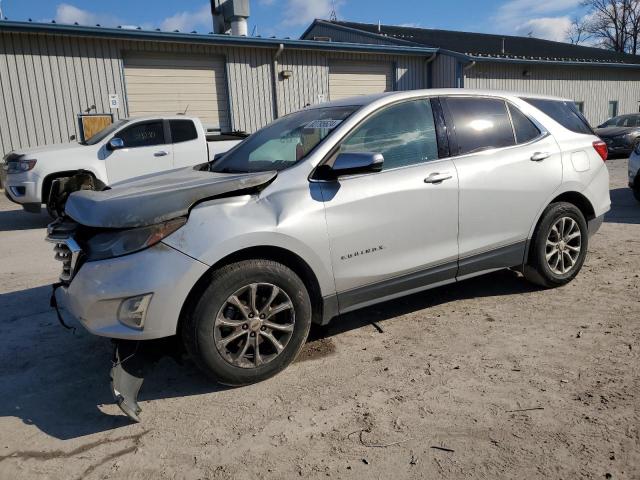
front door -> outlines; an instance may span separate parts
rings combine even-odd
[[[114,136],[123,139],[124,148],[113,151],[107,152],[106,163],[108,180],[110,184],[140,176],[163,171],[173,168],[173,146],[167,143],[164,121],[159,120],[136,123],[125,128]]]
[[[373,114],[343,141],[338,152],[375,152],[384,155],[384,166],[382,172],[343,177],[334,182],[322,183],[322,190],[330,241],[333,268],[341,312],[351,310],[433,284],[455,278],[457,267],[458,245],[458,180],[455,166],[450,160],[439,158],[434,117],[430,101],[425,98],[396,104]]]

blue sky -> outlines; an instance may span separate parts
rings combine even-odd
[[[571,19],[582,14],[579,0],[357,0],[251,0],[250,31],[265,36],[298,37],[314,18],[328,18],[334,4],[339,19],[344,20],[401,25],[506,34],[530,35],[555,40],[564,40]],[[198,0],[162,1],[142,0],[68,0],[64,2],[53,0],[0,0],[4,14],[12,20],[49,21],[53,19],[61,23],[100,24],[104,26],[131,25],[169,30],[208,32],[212,29],[208,1]]]

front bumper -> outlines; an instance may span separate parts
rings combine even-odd
[[[75,274],[70,284],[59,289],[57,293],[58,304],[62,310],[75,318],[90,332],[96,335],[117,339],[138,340],[148,340],[168,337],[176,334],[181,309],[190,291],[195,284],[208,269],[206,265],[160,242],[153,247],[137,253],[113,259],[84,263]],[[143,329],[139,330],[124,325],[118,321],[118,309],[126,298],[153,293],[151,301],[148,306]]]
[[[14,174],[7,174],[3,179],[3,185],[7,196],[15,203],[24,205],[27,204],[42,204],[42,200],[40,197],[40,182],[38,177],[31,172]]]

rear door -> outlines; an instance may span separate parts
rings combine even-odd
[[[460,193],[460,229],[459,242],[460,252],[459,277],[487,270],[519,265],[523,261],[527,237],[538,213],[562,181],[562,163],[560,150],[555,140],[516,107],[499,98],[454,96],[443,99],[452,148],[452,157],[459,175]]]
[[[144,175],[172,169],[173,165],[173,148],[169,141],[168,126],[161,119],[130,124],[114,135],[123,140],[124,148],[113,151],[106,151],[106,165],[109,184]]]

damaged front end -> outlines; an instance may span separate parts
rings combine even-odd
[[[153,318],[146,318],[154,305],[153,292],[157,290],[157,284],[147,289],[148,283],[160,279],[167,268],[193,276],[184,285],[193,285],[206,271],[206,266],[162,244],[162,240],[182,227],[187,221],[190,209],[199,202],[231,195],[257,193],[275,178],[275,172],[251,174],[223,174],[194,169],[181,170],[140,178],[104,190],[90,184],[85,176],[55,186],[59,196],[59,218],[49,225],[47,241],[54,244],[55,258],[63,264],[58,284],[54,284],[51,304],[62,324],[66,326],[55,295],[58,290],[62,309],[81,321],[83,325],[95,334],[111,338],[114,343],[114,354],[111,372],[111,387],[114,398],[122,411],[134,421],[141,421],[138,395],[146,374],[163,355],[175,355],[176,348],[161,348],[165,339],[174,338],[179,310],[169,316],[175,323],[172,332],[166,329],[152,335],[150,331],[158,325],[157,319],[168,317],[166,311],[157,311]],[[168,290],[157,298],[169,299],[176,295],[174,284],[168,285],[161,285]],[[182,299],[170,304],[181,309]],[[119,305],[104,313],[115,301]],[[110,324],[104,328],[105,317]],[[119,279],[127,271],[126,278]]]

